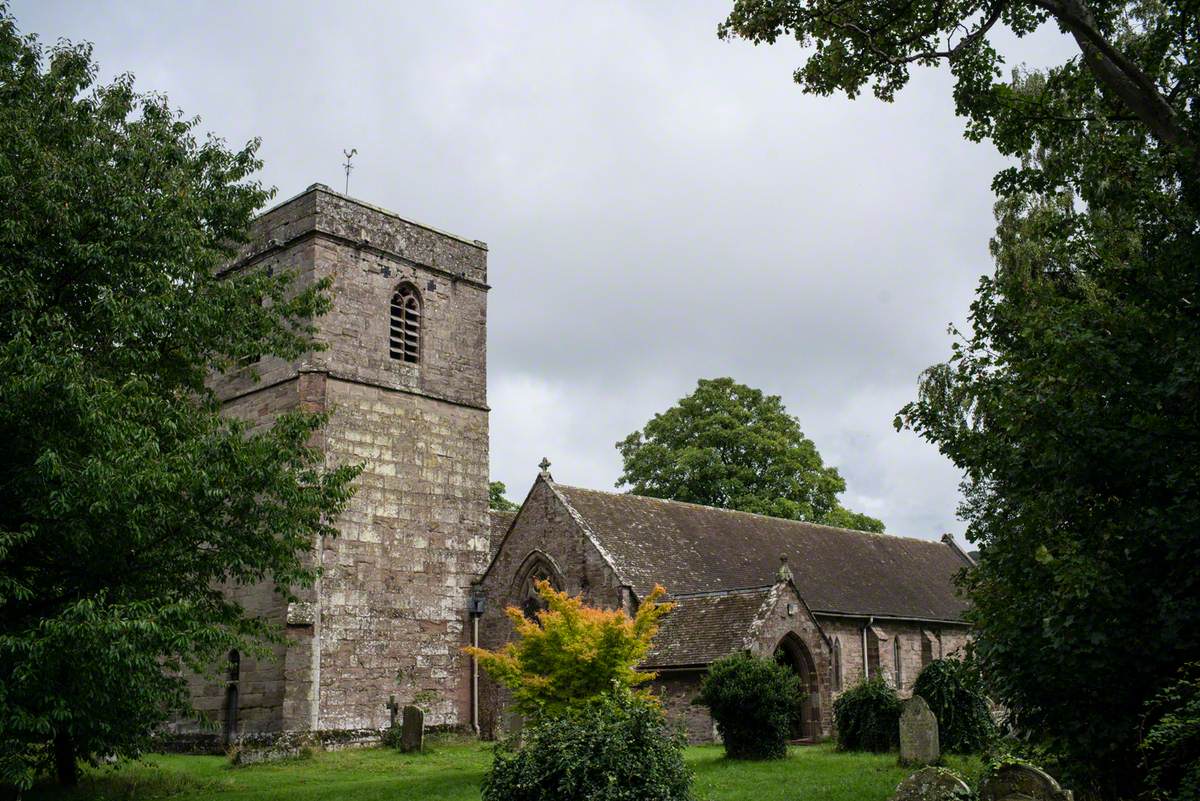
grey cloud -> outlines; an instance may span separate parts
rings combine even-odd
[[[350,193],[415,219],[489,243],[491,280],[489,359],[493,473],[521,497],[542,455],[551,456],[558,479],[608,489],[621,471],[613,443],[689,391],[697,378],[727,375],[781,395],[825,456],[848,480],[847,504],[884,518],[893,532],[929,537],[956,530],[957,472],[928,445],[891,429],[892,415],[914,393],[918,371],[948,355],[947,322],[963,322],[978,277],[990,268],[985,246],[992,229],[990,177],[1003,163],[990,146],[963,142],[944,73],[921,72],[895,104],[804,96],[789,79],[800,52],[785,43],[768,49],[718,41],[714,33],[728,3],[656,4],[473,3],[423,4],[60,2],[16,0],[12,8],[25,31],[94,41],[105,75],[127,70],[235,144],[261,135],[265,181],[287,196],[318,180],[340,188],[342,147],[358,148]],[[1061,40],[1049,34],[1016,45],[1023,58],[1045,64],[1064,51]]]

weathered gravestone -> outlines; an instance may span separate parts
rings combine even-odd
[[[904,703],[899,723],[900,737],[900,763],[907,765],[928,765],[936,763],[940,756],[938,724],[936,717],[922,697],[915,695]]]
[[[416,706],[408,705],[403,708],[402,727],[401,731],[400,750],[405,753],[423,750],[424,723],[424,712]]]
[[[1036,767],[1017,764],[1005,764],[990,774],[980,783],[979,794],[980,801],[1072,801],[1073,796],[1070,790],[1063,790],[1056,780]]]
[[[972,797],[970,788],[955,774],[947,769],[936,767],[926,767],[912,774],[899,784],[890,801],[969,801]]]
[[[390,716],[389,728],[394,728],[397,722],[397,718],[401,707],[396,701],[395,696],[391,695],[388,702],[385,706],[389,710]]]

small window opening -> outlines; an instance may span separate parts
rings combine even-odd
[[[420,342],[422,313],[421,302],[415,287],[405,284],[400,287],[392,297],[391,306],[389,341],[389,349],[391,358],[409,363],[418,363],[420,358]]]
[[[901,644],[899,635],[896,635],[893,640],[893,658],[895,685],[897,689],[903,688],[903,672],[902,663]]]
[[[842,656],[840,639],[835,637],[833,645],[833,688],[835,692],[840,692],[843,686],[842,665]]]

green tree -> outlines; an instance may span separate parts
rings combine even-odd
[[[666,590],[656,585],[642,602],[632,618],[621,609],[607,610],[584,606],[582,596],[572,597],[553,588],[548,581],[539,581],[535,587],[547,607],[531,619],[517,606],[505,609],[518,637],[495,652],[473,646],[464,648],[490,676],[513,691],[514,706],[525,715],[558,714],[595,700],[619,687],[628,691],[654,678],[656,674],[635,669],[648,651],[660,619],[675,606],[658,602]],[[650,702],[649,696],[638,696]]]
[[[630,485],[633,494],[676,500],[881,533],[885,529],[882,521],[843,509],[837,501],[846,486],[836,468],[825,466],[812,441],[805,437],[796,418],[788,414],[779,396],[771,396],[727,378],[699,380],[697,390],[667,411],[654,416],[642,430],[632,433],[616,445],[624,461],[624,470],[616,486]]]
[[[1200,120],[1200,8],[1190,1],[1012,0],[986,4],[919,0],[897,6],[880,0],[747,2],[738,2],[722,32],[768,42],[787,31],[816,49],[795,76],[808,92],[856,94],[868,81],[888,100],[907,79],[909,66],[947,60],[956,81],[954,99],[971,138],[988,138],[1019,162],[996,176],[998,230],[992,244],[996,272],[980,282],[967,333],[956,331],[950,359],[923,374],[918,398],[896,419],[936,444],[964,473],[962,514],[981,553],[980,566],[966,575],[978,652],[992,692],[1028,735],[1041,737],[1078,780],[1109,796],[1136,793],[1139,720],[1148,698],[1170,682],[1182,665],[1200,658],[1200,577],[1193,566],[1200,549],[1200,317],[1196,313],[1200,268],[1196,133]],[[1009,81],[999,81],[1001,58],[993,26],[1004,25],[1020,36],[1053,21],[1080,44],[1080,55],[1041,72],[1016,69]]]
[[[774,43],[780,36],[790,36],[806,48],[807,58],[793,75],[806,92],[827,96],[839,90],[854,98],[868,85],[878,98],[890,101],[909,80],[911,65],[930,66],[947,61],[955,82],[954,101],[972,139],[991,137],[1002,152],[1018,157],[1028,151],[1031,138],[1045,132],[1073,133],[1083,128],[1133,125],[1174,157],[1173,176],[1189,184],[1191,197],[1196,197],[1200,155],[1197,149],[1200,121],[1193,98],[1200,82],[1200,62],[1195,57],[1197,43],[1196,6],[1193,0],[919,0],[901,3],[884,0],[735,0],[732,12],[718,30],[722,37],[741,37],[756,43]],[[1036,92],[1019,91],[1011,82],[997,81],[1005,60],[1000,48],[1005,35],[1025,36],[1048,24],[1072,37],[1079,54],[1061,67],[1048,71],[1049,81]],[[1103,96],[1107,102],[1080,115],[1060,105],[1061,93],[1074,85]]]
[[[323,420],[311,414],[283,414],[270,429],[250,436],[246,425],[223,417],[205,379],[262,353],[294,359],[310,348],[311,319],[327,308],[321,285],[300,292],[289,275],[260,272],[220,281],[215,273],[230,257],[268,193],[248,177],[259,168],[255,143],[231,153],[220,140],[196,141],[196,120],[182,118],[162,96],[136,93],[130,75],[97,86],[90,47],[62,43],[49,49],[18,33],[13,16],[0,7],[0,440],[0,653],[0,782],[27,786],[35,770],[52,761],[62,782],[74,782],[79,759],[137,755],[161,722],[190,710],[181,671],[211,669],[232,647],[255,653],[277,631],[223,596],[217,585],[271,581],[284,596],[315,578],[309,553],[348,499],[355,468],[327,469],[309,441]]]
[[[504,511],[515,511],[521,507],[505,497],[507,489],[505,483],[498,481],[491,481],[489,484],[489,508],[493,510]]]

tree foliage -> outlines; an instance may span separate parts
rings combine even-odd
[[[627,689],[616,689],[557,715],[539,716],[523,728],[519,736],[502,742],[494,751],[493,763],[483,782],[483,801],[690,801],[692,775],[683,758],[684,738],[679,731],[669,731],[661,709],[631,695]]]
[[[979,669],[973,659],[951,658],[935,659],[923,668],[912,688],[913,695],[918,695],[925,699],[938,721],[939,742],[942,751],[953,753],[980,753],[994,740],[996,733]]]
[[[310,348],[311,320],[328,306],[320,285],[299,291],[285,274],[256,273],[220,281],[215,273],[230,257],[268,193],[248,177],[259,167],[254,144],[232,152],[218,139],[196,140],[196,120],[183,119],[162,96],[136,93],[130,75],[97,86],[90,47],[62,43],[48,50],[18,33],[13,17],[0,5],[0,409],[0,705],[0,781],[26,786],[34,770],[52,756],[63,781],[75,777],[76,759],[136,755],[156,725],[189,709],[181,670],[210,668],[232,648],[256,653],[274,630],[221,595],[216,585],[272,581],[284,596],[315,578],[309,554],[318,538],[336,533],[327,521],[347,502],[354,468],[325,470],[319,453],[308,445],[322,418],[308,414],[281,415],[273,428],[251,435],[245,425],[223,417],[205,379],[259,353],[294,358]]]
[[[1172,175],[1196,188],[1199,111],[1193,101],[1200,82],[1195,4],[1190,0],[919,0],[899,4],[886,0],[735,0],[733,10],[718,30],[723,37],[741,37],[756,43],[770,43],[788,35],[807,48],[808,59],[795,71],[795,80],[808,92],[827,95],[840,90],[852,98],[869,86],[877,97],[891,101],[910,78],[911,65],[930,66],[946,61],[955,80],[954,97],[958,113],[967,120],[967,135],[974,139],[990,137],[1004,154],[1019,157],[1028,152],[1033,140],[1047,134],[1073,136],[1079,131],[1136,128],[1174,159]],[[1006,34],[1021,37],[1052,24],[1073,39],[1079,55],[1045,75],[1049,79],[1032,91],[999,80],[1005,60],[1000,48]],[[1063,96],[1082,88],[1106,101],[1084,111],[1063,103]]]
[[[834,701],[833,710],[837,744],[840,750],[884,752],[897,748],[899,743],[899,720],[901,713],[901,702],[895,690],[881,677],[877,676],[861,682],[845,691]]]
[[[930,440],[965,473],[962,513],[982,558],[967,578],[978,650],[992,693],[1024,731],[1062,759],[1075,784],[1111,796],[1136,793],[1138,724],[1147,700],[1186,663],[1200,660],[1200,573],[1193,568],[1200,549],[1200,353],[1197,126],[1200,122],[1200,7],[1189,0],[1002,0],[995,2],[924,0],[897,5],[879,0],[745,0],[736,4],[723,32],[769,42],[786,31],[815,48],[796,78],[809,92],[857,91],[872,81],[877,95],[889,100],[908,78],[909,65],[948,60],[956,81],[954,99],[971,138],[989,137],[1002,152],[1020,161],[996,176],[998,230],[992,244],[996,273],[981,280],[967,332],[956,331],[950,359],[924,373],[918,398],[896,420]],[[1008,81],[1000,80],[999,25],[1021,35],[1055,23],[1079,45],[1079,55],[1043,71],[1015,70]]]
[[[509,500],[506,496],[507,489],[505,483],[498,481],[491,481],[489,484],[489,508],[493,510],[502,511],[515,511],[521,507],[519,505]]]
[[[787,741],[803,692],[802,682],[792,670],[772,659],[753,657],[742,651],[712,662],[704,678],[696,701],[708,707],[722,737],[727,756],[737,759],[777,759],[787,756]]]
[[[837,496],[845,491],[845,483],[836,468],[825,466],[812,441],[805,437],[796,418],[788,414],[779,396],[768,395],[727,378],[699,380],[697,390],[617,444],[625,466],[617,486],[629,485],[634,494],[877,532],[884,530],[882,521],[841,508]]]
[[[527,715],[560,713],[613,691],[614,687],[630,689],[654,678],[654,673],[634,670],[647,653],[661,617],[675,605],[658,601],[666,591],[657,585],[642,602],[632,619],[622,610],[603,610],[585,606],[581,596],[573,597],[554,589],[548,581],[537,581],[536,588],[547,607],[530,619],[516,606],[505,610],[518,636],[498,652],[470,646],[463,650],[475,657],[486,672],[513,692],[515,709]]]
[[[1200,663],[1190,663],[1180,670],[1178,677],[1153,697],[1148,705],[1145,736],[1139,746],[1139,751],[1147,771],[1148,783],[1152,789],[1148,796],[1157,801],[1200,801]]]

